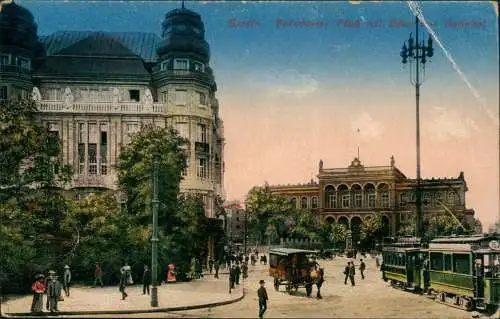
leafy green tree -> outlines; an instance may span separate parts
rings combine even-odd
[[[346,242],[348,228],[345,224],[336,222],[332,224],[331,229],[332,227],[332,237],[334,242],[336,246],[340,246],[341,247],[345,246],[345,240]]]
[[[384,224],[383,219],[381,214],[375,213],[369,217],[364,220],[361,226],[361,238],[363,247],[368,247],[373,248],[375,242],[383,240],[384,230],[388,227]]]
[[[132,137],[132,141],[122,149],[117,166],[119,187],[127,194],[127,213],[130,223],[134,225],[150,225],[151,219],[152,169],[154,158],[158,163],[158,198],[160,203],[158,210],[158,223],[161,229],[159,233],[159,253],[160,263],[163,267],[162,272],[166,271],[164,267],[169,263],[175,263],[181,277],[186,276],[193,257],[199,257],[204,252],[208,238],[206,230],[207,221],[204,212],[203,204],[199,198],[194,198],[189,196],[184,199],[179,199],[179,185],[182,179],[182,173],[186,167],[188,141],[180,137],[175,130],[168,128],[160,128],[152,126],[146,126]],[[138,244],[142,238],[138,232],[132,239],[136,239]]]
[[[72,174],[70,165],[62,165],[61,143],[57,136],[49,132],[38,120],[36,106],[32,101],[10,100],[0,102],[0,216],[2,223],[0,230],[0,251],[2,251],[0,263],[0,283],[6,292],[19,292],[29,290],[34,273],[52,267],[61,260],[71,242],[72,237],[70,233],[64,233],[59,226],[67,211],[66,202],[58,186],[62,186],[70,180]]]

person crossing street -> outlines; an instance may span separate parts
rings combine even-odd
[[[257,292],[259,301],[259,318],[262,319],[264,314],[267,309],[267,305],[268,297],[266,289],[264,280],[261,280],[259,281],[260,287]]]

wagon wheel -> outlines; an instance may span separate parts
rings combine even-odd
[[[287,289],[286,289],[287,291],[290,295],[293,294],[292,287],[293,289],[293,285],[290,283],[287,284]]]
[[[464,309],[465,307],[466,311],[471,311],[475,309],[475,305],[474,300],[473,300],[466,298],[460,298],[462,299],[464,304]]]

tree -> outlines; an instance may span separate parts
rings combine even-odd
[[[200,257],[206,246],[207,240],[205,211],[201,199],[190,196],[179,200],[179,185],[182,179],[182,173],[187,166],[187,157],[186,150],[188,141],[180,137],[175,130],[168,128],[160,128],[152,126],[146,126],[132,137],[132,141],[122,149],[117,166],[119,187],[127,193],[127,214],[130,218],[129,223],[136,225],[149,225],[152,219],[150,203],[152,191],[152,165],[155,158],[158,163],[158,198],[160,203],[158,211],[159,239],[159,256],[160,264],[166,266],[167,263],[175,263],[181,278],[186,276],[193,257]]]
[[[336,222],[338,223],[333,223],[331,227],[332,229],[332,238],[336,246],[339,246],[344,247],[347,236],[348,227],[345,224]]]
[[[384,232],[385,225],[384,224],[383,219],[381,214],[375,213],[365,219],[361,226],[361,238],[364,247],[372,247],[376,240],[377,241],[383,240]]]
[[[67,211],[66,201],[58,187],[69,181],[72,175],[71,166],[62,164],[61,145],[58,136],[50,132],[38,121],[36,105],[31,101],[9,100],[0,102],[0,216],[2,223],[0,230],[0,249],[2,253],[0,263],[0,284],[5,288],[4,292],[20,292],[29,289],[35,271],[42,271],[58,262],[71,244],[72,238],[71,233],[61,232],[60,223]]]

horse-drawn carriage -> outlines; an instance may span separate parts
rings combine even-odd
[[[280,285],[285,285],[287,292],[292,293],[292,288],[296,291],[299,287],[303,287],[307,288],[312,286],[316,281],[318,277],[318,272],[316,269],[318,264],[311,260],[315,256],[315,251],[287,248],[279,248],[275,249],[271,249],[269,253],[269,275],[274,278],[274,288],[278,291]]]

